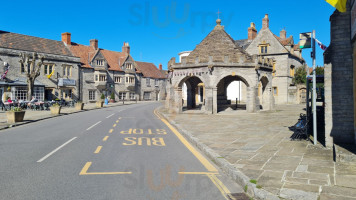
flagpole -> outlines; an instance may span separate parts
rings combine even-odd
[[[315,30],[313,30],[312,35],[312,51],[313,57],[312,55],[313,61],[313,78],[312,103],[313,121],[313,135],[314,145],[318,144],[317,143],[317,121],[316,104],[316,56],[315,39]]]

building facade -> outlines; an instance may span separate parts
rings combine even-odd
[[[78,99],[81,94],[80,85],[80,78],[79,74],[80,68],[80,60],[71,53],[61,41],[57,41],[41,38],[2,31],[0,33],[0,59],[2,67],[0,68],[3,75],[8,68],[8,70],[5,77],[0,82],[0,94],[4,99],[4,95],[13,99],[27,100],[27,72],[31,70],[29,66],[20,67],[20,54],[31,54],[36,53],[39,55],[44,56],[44,64],[41,69],[40,74],[35,81],[34,96],[38,99],[43,101],[46,100],[61,99],[62,98],[67,100]]]

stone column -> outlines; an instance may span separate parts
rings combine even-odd
[[[217,106],[218,108],[218,104],[217,99],[218,101],[217,95],[217,91],[218,91],[217,87],[215,87],[212,89],[213,101],[213,114],[216,114],[218,111]]]
[[[216,90],[215,93],[215,97],[214,99],[214,94],[213,90],[215,89],[211,88],[205,88],[205,109],[208,114],[213,114],[214,107],[213,103],[214,105],[216,101]]]
[[[258,95],[258,88],[255,86],[253,87],[249,86],[251,87],[247,87],[247,93],[246,106],[247,112],[251,113],[259,111],[260,109],[259,99],[257,93]]]
[[[175,96],[174,100],[174,104],[173,107],[175,111],[173,112],[178,113],[182,113],[182,105],[183,107],[182,100],[182,88],[175,88],[174,91]]]

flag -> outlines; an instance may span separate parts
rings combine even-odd
[[[8,72],[10,66],[8,66],[5,72],[1,75],[1,79],[4,79],[6,76]]]
[[[325,51],[327,48],[327,46],[326,46],[316,39],[315,40],[321,49]]]
[[[340,12],[346,12],[346,6],[347,0],[327,0],[325,1],[334,7]]]
[[[52,74],[53,76],[54,71],[54,69],[48,76],[47,74],[48,79],[51,78]]]

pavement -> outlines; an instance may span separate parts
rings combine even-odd
[[[7,122],[6,111],[2,110],[0,110],[0,130],[9,128],[42,120],[60,116],[67,115],[73,113],[84,112],[90,110],[98,109],[95,103],[86,103],[83,110],[79,111],[74,108],[76,107],[62,107],[61,110],[60,115],[52,115],[50,111],[51,110],[35,110],[27,109],[24,118],[24,122],[10,123]],[[103,108],[108,107],[122,106],[127,105],[136,104],[136,102],[134,101],[125,101],[123,105],[123,102],[108,103],[108,105],[104,104]],[[137,103],[144,103],[139,101],[138,101]]]
[[[303,105],[277,105],[275,111],[262,111],[258,113],[248,113],[242,110],[234,111],[225,111],[215,115],[199,114],[187,111],[182,114],[169,114],[165,108],[161,107],[159,112],[183,133],[186,137],[238,183],[245,189],[246,193],[255,199],[285,199],[322,200],[343,199],[347,200],[356,199],[356,160],[342,162],[339,158],[335,163],[333,157],[333,149],[326,148],[321,145],[314,145],[309,141],[291,141],[290,136],[294,133],[287,128],[293,125],[298,121],[299,113],[305,113]]]

